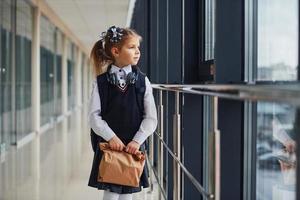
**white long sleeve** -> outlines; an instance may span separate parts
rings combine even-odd
[[[139,129],[132,140],[133,140],[141,144],[154,132],[157,126],[157,113],[153,95],[152,90],[151,83],[147,77],[145,77],[145,84],[146,86],[144,98],[144,115]],[[101,112],[101,102],[98,90],[97,82],[96,79],[93,83],[91,98],[90,97],[89,115],[88,117],[90,126],[96,134],[108,141],[116,135],[113,131],[109,126],[105,120],[103,120],[100,114]]]
[[[148,78],[146,76],[145,78],[145,82],[146,88],[144,98],[144,113],[143,119],[141,123],[140,127],[138,131],[135,135],[133,139],[135,141],[141,144],[154,132],[157,126],[157,112],[154,99],[152,92],[152,87],[150,82]]]
[[[105,120],[103,120],[100,114],[101,112],[101,103],[98,88],[96,79],[93,83],[92,90],[92,92],[90,100],[88,117],[90,126],[95,133],[100,136],[107,141],[109,141],[113,136],[114,138],[115,134],[111,128],[110,128]]]

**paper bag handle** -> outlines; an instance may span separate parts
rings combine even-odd
[[[101,151],[105,150],[109,150],[113,151],[109,146],[109,144],[105,142],[101,142],[100,144],[99,142],[99,146]],[[145,154],[143,152],[139,151],[137,153],[133,155],[133,154],[131,155],[136,156],[134,157],[138,160],[145,160]],[[127,153],[129,152],[127,152],[123,150],[123,152]]]

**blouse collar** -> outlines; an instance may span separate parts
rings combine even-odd
[[[110,73],[115,73],[119,71],[120,70],[124,70],[126,74],[126,75],[131,72],[132,72],[132,70],[131,65],[126,65],[128,66],[122,67],[123,68],[117,67],[118,66],[112,64],[111,66]]]

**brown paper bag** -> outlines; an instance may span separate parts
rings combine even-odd
[[[144,168],[145,162],[145,155],[143,152],[139,152],[135,155],[133,155],[123,151],[122,152],[118,151],[111,150],[108,145],[108,143],[99,143],[100,148],[103,152],[102,158],[99,166],[98,181],[101,182],[117,184],[122,185],[135,187],[139,187],[139,182]]]

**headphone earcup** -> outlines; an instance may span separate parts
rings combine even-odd
[[[118,81],[117,76],[115,73],[109,73],[108,72],[107,77],[108,82],[112,84],[113,85],[118,85]]]
[[[136,80],[137,82],[137,77],[136,73],[132,72],[128,73],[128,75],[126,76],[126,80],[127,84],[135,84]]]
[[[130,84],[132,77],[132,72],[131,72],[127,74],[126,79],[126,83],[129,84]]]
[[[118,85],[118,81],[117,74],[113,73],[112,76],[113,81],[113,85]]]

